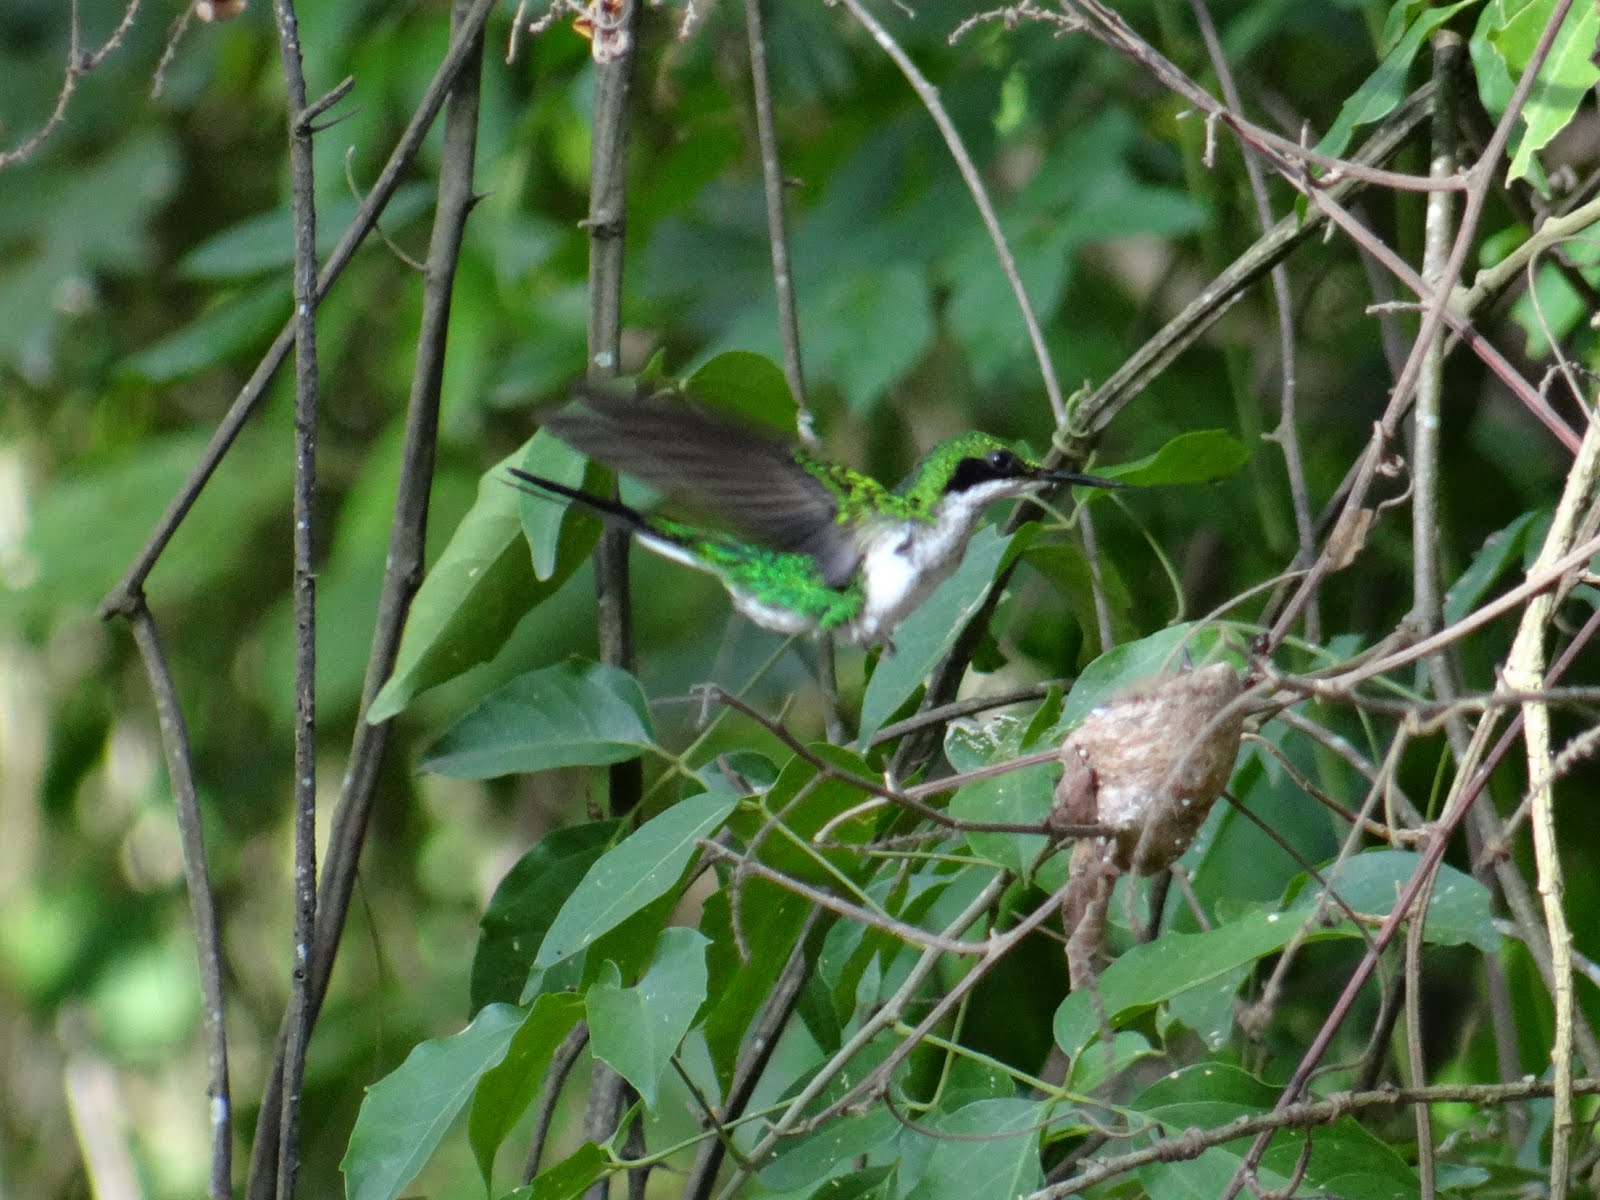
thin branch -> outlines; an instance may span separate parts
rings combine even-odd
[[[938,90],[931,84],[884,26],[878,22],[859,0],[838,0],[867,31],[902,73],[936,124],[978,209],[993,244],[997,260],[1019,307],[1037,362],[1058,433],[1068,429],[1068,413],[1057,376],[1038,320],[1024,286],[1008,243],[979,172],[939,97]]]
[[[565,1084],[579,1056],[590,1040],[587,1023],[580,1023],[570,1031],[552,1055],[550,1066],[546,1072],[535,1111],[536,1115],[520,1180],[522,1186],[527,1187],[538,1173],[556,1108]]]
[[[627,202],[627,147],[630,129],[629,106],[640,0],[621,0],[615,4],[601,3],[593,7],[594,94],[590,160],[590,196],[586,227],[589,237],[589,300],[587,329],[588,379],[603,384],[621,371],[621,318]],[[630,538],[626,530],[607,526],[594,550],[597,633],[601,663],[632,671],[634,656],[629,570]],[[614,1135],[633,1090],[612,1067],[596,1059],[584,1125],[586,1138],[601,1144]],[[610,815],[623,816],[637,807],[642,793],[642,765],[637,759],[613,765],[609,770]],[[605,1200],[610,1188],[603,1178],[586,1190],[590,1200]],[[646,1167],[630,1173],[630,1187],[640,1187]]]
[[[0,170],[30,159],[60,125],[80,79],[98,67],[110,53],[119,48],[137,17],[142,0],[129,0],[118,24],[97,51],[86,52],[81,49],[81,26],[78,0],[68,0],[68,44],[62,79],[52,110],[41,127],[14,148],[0,153]]]
[[[457,1],[452,14],[452,44],[434,82],[446,81],[439,103],[445,110],[437,204],[424,284],[423,303],[388,550],[363,689],[362,702],[338,804],[332,818],[320,883],[316,931],[310,963],[312,1013],[320,1009],[343,931],[392,725],[367,723],[364,714],[393,669],[406,616],[423,574],[425,541],[436,446],[439,399],[454,278],[465,222],[476,200],[473,184],[483,26],[494,0]],[[280,1032],[276,1061],[265,1086],[247,1196],[262,1200],[274,1193],[276,1165],[265,1153],[277,1136],[277,1106],[281,1089],[286,1030]],[[369,207],[390,174],[388,166],[368,200]],[[332,264],[324,270],[325,289]]]
[[[273,0],[285,89],[294,249],[293,277],[295,360],[293,530],[293,615],[295,631],[295,686],[293,770],[294,888],[294,947],[289,999],[285,1016],[286,1031],[277,1160],[277,1200],[292,1200],[299,1171],[299,1119],[305,1060],[317,1006],[312,1002],[309,965],[316,926],[316,587],[313,538],[318,412],[316,205],[312,135],[306,114],[307,100],[295,0]]]
[[[205,849],[203,823],[192,768],[192,756],[186,721],[155,622],[142,603],[130,619],[133,634],[151,683],[169,776],[174,794],[183,865],[200,969],[203,1024],[207,1049],[212,1149],[209,1200],[231,1200],[232,1108],[222,978],[221,937]]]
[[[1285,1129],[1308,1129],[1329,1124],[1354,1113],[1403,1105],[1453,1103],[1483,1107],[1551,1096],[1552,1084],[1529,1077],[1513,1083],[1492,1085],[1448,1084],[1417,1088],[1382,1087],[1363,1091],[1338,1093],[1322,1099],[1288,1105],[1269,1113],[1253,1113],[1212,1129],[1189,1128],[1176,1137],[1155,1140],[1149,1145],[1122,1155],[1089,1161],[1076,1176],[1026,1195],[1022,1200],[1055,1200],[1082,1192],[1095,1185],[1154,1163],[1190,1161],[1209,1149],[1246,1136]],[[1574,1085],[1578,1094],[1600,1095],[1600,1080],[1581,1080]]]
[[[1292,302],[1287,271],[1280,263],[1272,268],[1271,279],[1279,337],[1280,371],[1279,425],[1263,437],[1277,444],[1284,457],[1298,542],[1297,561],[1309,562],[1315,550],[1308,493],[1296,422],[1297,377]],[[1243,118],[1243,102],[1205,0],[1190,0],[1191,8],[1228,108]],[[1242,158],[1262,234],[1270,233],[1274,223],[1261,164],[1255,155],[1244,154]],[[1311,640],[1319,640],[1320,619],[1314,604],[1306,608],[1307,634]]]
[[[1564,889],[1553,807],[1553,771],[1549,709],[1542,700],[1523,705],[1523,732],[1527,747],[1533,837],[1538,883],[1551,950],[1555,1023],[1552,1059],[1554,1074],[1550,1192],[1552,1200],[1562,1200],[1566,1193],[1574,1117],[1572,1103],[1573,1014],[1571,936],[1563,908]],[[1558,560],[1583,531],[1592,531],[1599,516],[1593,502],[1600,487],[1600,423],[1591,421],[1531,574]],[[1544,687],[1545,639],[1558,597],[1544,591],[1531,600],[1524,613],[1502,676],[1507,687],[1534,690]]]

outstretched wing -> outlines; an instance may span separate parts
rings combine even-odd
[[[581,399],[545,419],[544,427],[586,455],[622,473],[632,475],[738,533],[775,550],[811,555],[829,586],[840,587],[849,581],[860,561],[860,551],[848,529],[837,522],[838,504],[827,487],[798,464],[790,447],[764,433],[681,402],[670,403],[658,398],[623,399],[591,388],[581,393]]]

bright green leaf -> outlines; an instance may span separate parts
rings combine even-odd
[[[735,798],[706,793],[684,799],[646,823],[602,857],[588,871],[552,923],[535,960],[536,967],[548,968],[587,947],[597,938],[668,891],[677,882],[697,852],[699,839],[711,837],[738,804]]]
[[[503,1060],[526,1014],[509,1004],[485,1007],[467,1028],[450,1037],[421,1042],[397,1069],[367,1089],[341,1167],[346,1179],[346,1200],[394,1200],[421,1169],[470,1097],[480,1077]]]
[[[522,674],[483,698],[436,741],[420,762],[423,770],[450,777],[478,779],[578,765],[605,765],[633,758],[654,745],[646,699],[632,675],[618,668],[574,662]]]
[[[592,1142],[585,1142],[571,1155],[540,1173],[531,1183],[506,1195],[502,1200],[574,1200],[607,1170],[611,1160],[604,1149]]]
[[[1186,432],[1174,437],[1153,454],[1134,462],[1094,468],[1098,474],[1134,485],[1145,486],[1211,482],[1235,474],[1249,459],[1249,449],[1225,430],[1214,429]]]
[[[1345,102],[1331,127],[1314,149],[1324,154],[1339,155],[1346,149],[1356,128],[1382,119],[1395,109],[1404,98],[1410,70],[1429,34],[1473,0],[1458,0],[1456,4],[1423,10],[1377,68]]]
[[[771,430],[786,439],[795,438],[797,428],[797,405],[781,368],[765,355],[744,351],[729,351],[716,355],[696,370],[685,382],[685,388],[694,398],[705,402],[747,424]]]
[[[1530,91],[1521,116],[1526,127],[1508,171],[1507,182],[1529,177],[1534,153],[1542,149],[1568,125],[1600,76],[1600,68],[1592,62],[1600,29],[1600,12],[1593,3],[1573,3]],[[1511,73],[1520,73],[1530,62],[1534,51],[1553,15],[1557,0],[1534,0],[1518,11],[1492,39]]]
[[[602,981],[589,988],[586,1001],[593,1053],[633,1084],[650,1110],[658,1109],[660,1082],[706,996],[707,974],[704,954],[709,940],[693,928],[669,927],[661,933],[651,965],[636,987],[624,988]]]

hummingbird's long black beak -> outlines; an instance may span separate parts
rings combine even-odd
[[[1057,468],[1040,468],[1035,478],[1041,482],[1111,489],[1123,488],[1133,486],[1122,481],[1068,471]]]

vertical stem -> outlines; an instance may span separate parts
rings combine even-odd
[[[317,301],[316,224],[312,132],[304,116],[307,105],[297,18],[293,0],[275,0],[274,7],[286,94],[294,249],[293,279],[295,355],[293,553],[293,607],[295,631],[294,798],[294,941],[277,1160],[277,1194],[280,1200],[293,1196],[298,1168],[298,1122],[306,1049],[314,1016],[309,970],[316,915],[315,577],[313,571],[312,509],[316,482],[316,443],[318,371],[315,320]]]
[[[628,114],[637,27],[638,0],[600,0],[594,30],[595,86],[591,151],[591,195],[587,224],[590,240],[587,378],[592,382],[605,382],[620,370],[621,301],[625,250]],[[600,660],[607,665],[632,670],[634,659],[629,584],[629,537],[625,531],[607,527],[595,551],[597,626]],[[631,1092],[614,1070],[596,1059],[585,1123],[585,1137],[602,1143],[613,1135]],[[642,764],[636,759],[609,768],[610,812],[615,817],[636,808],[642,791]],[[589,1200],[604,1200],[609,1194],[609,1179],[601,1178],[585,1192]]]
[[[1438,517],[1439,450],[1444,349],[1442,330],[1434,335],[1425,349],[1418,378],[1413,417],[1413,502],[1414,620],[1424,637],[1439,630],[1442,609],[1438,557],[1439,532]],[[1455,174],[1455,92],[1464,46],[1458,34],[1442,29],[1433,35],[1433,75],[1435,86],[1430,177],[1443,178]],[[1422,277],[1429,289],[1438,289],[1443,279],[1452,239],[1453,196],[1445,190],[1427,194]]]

